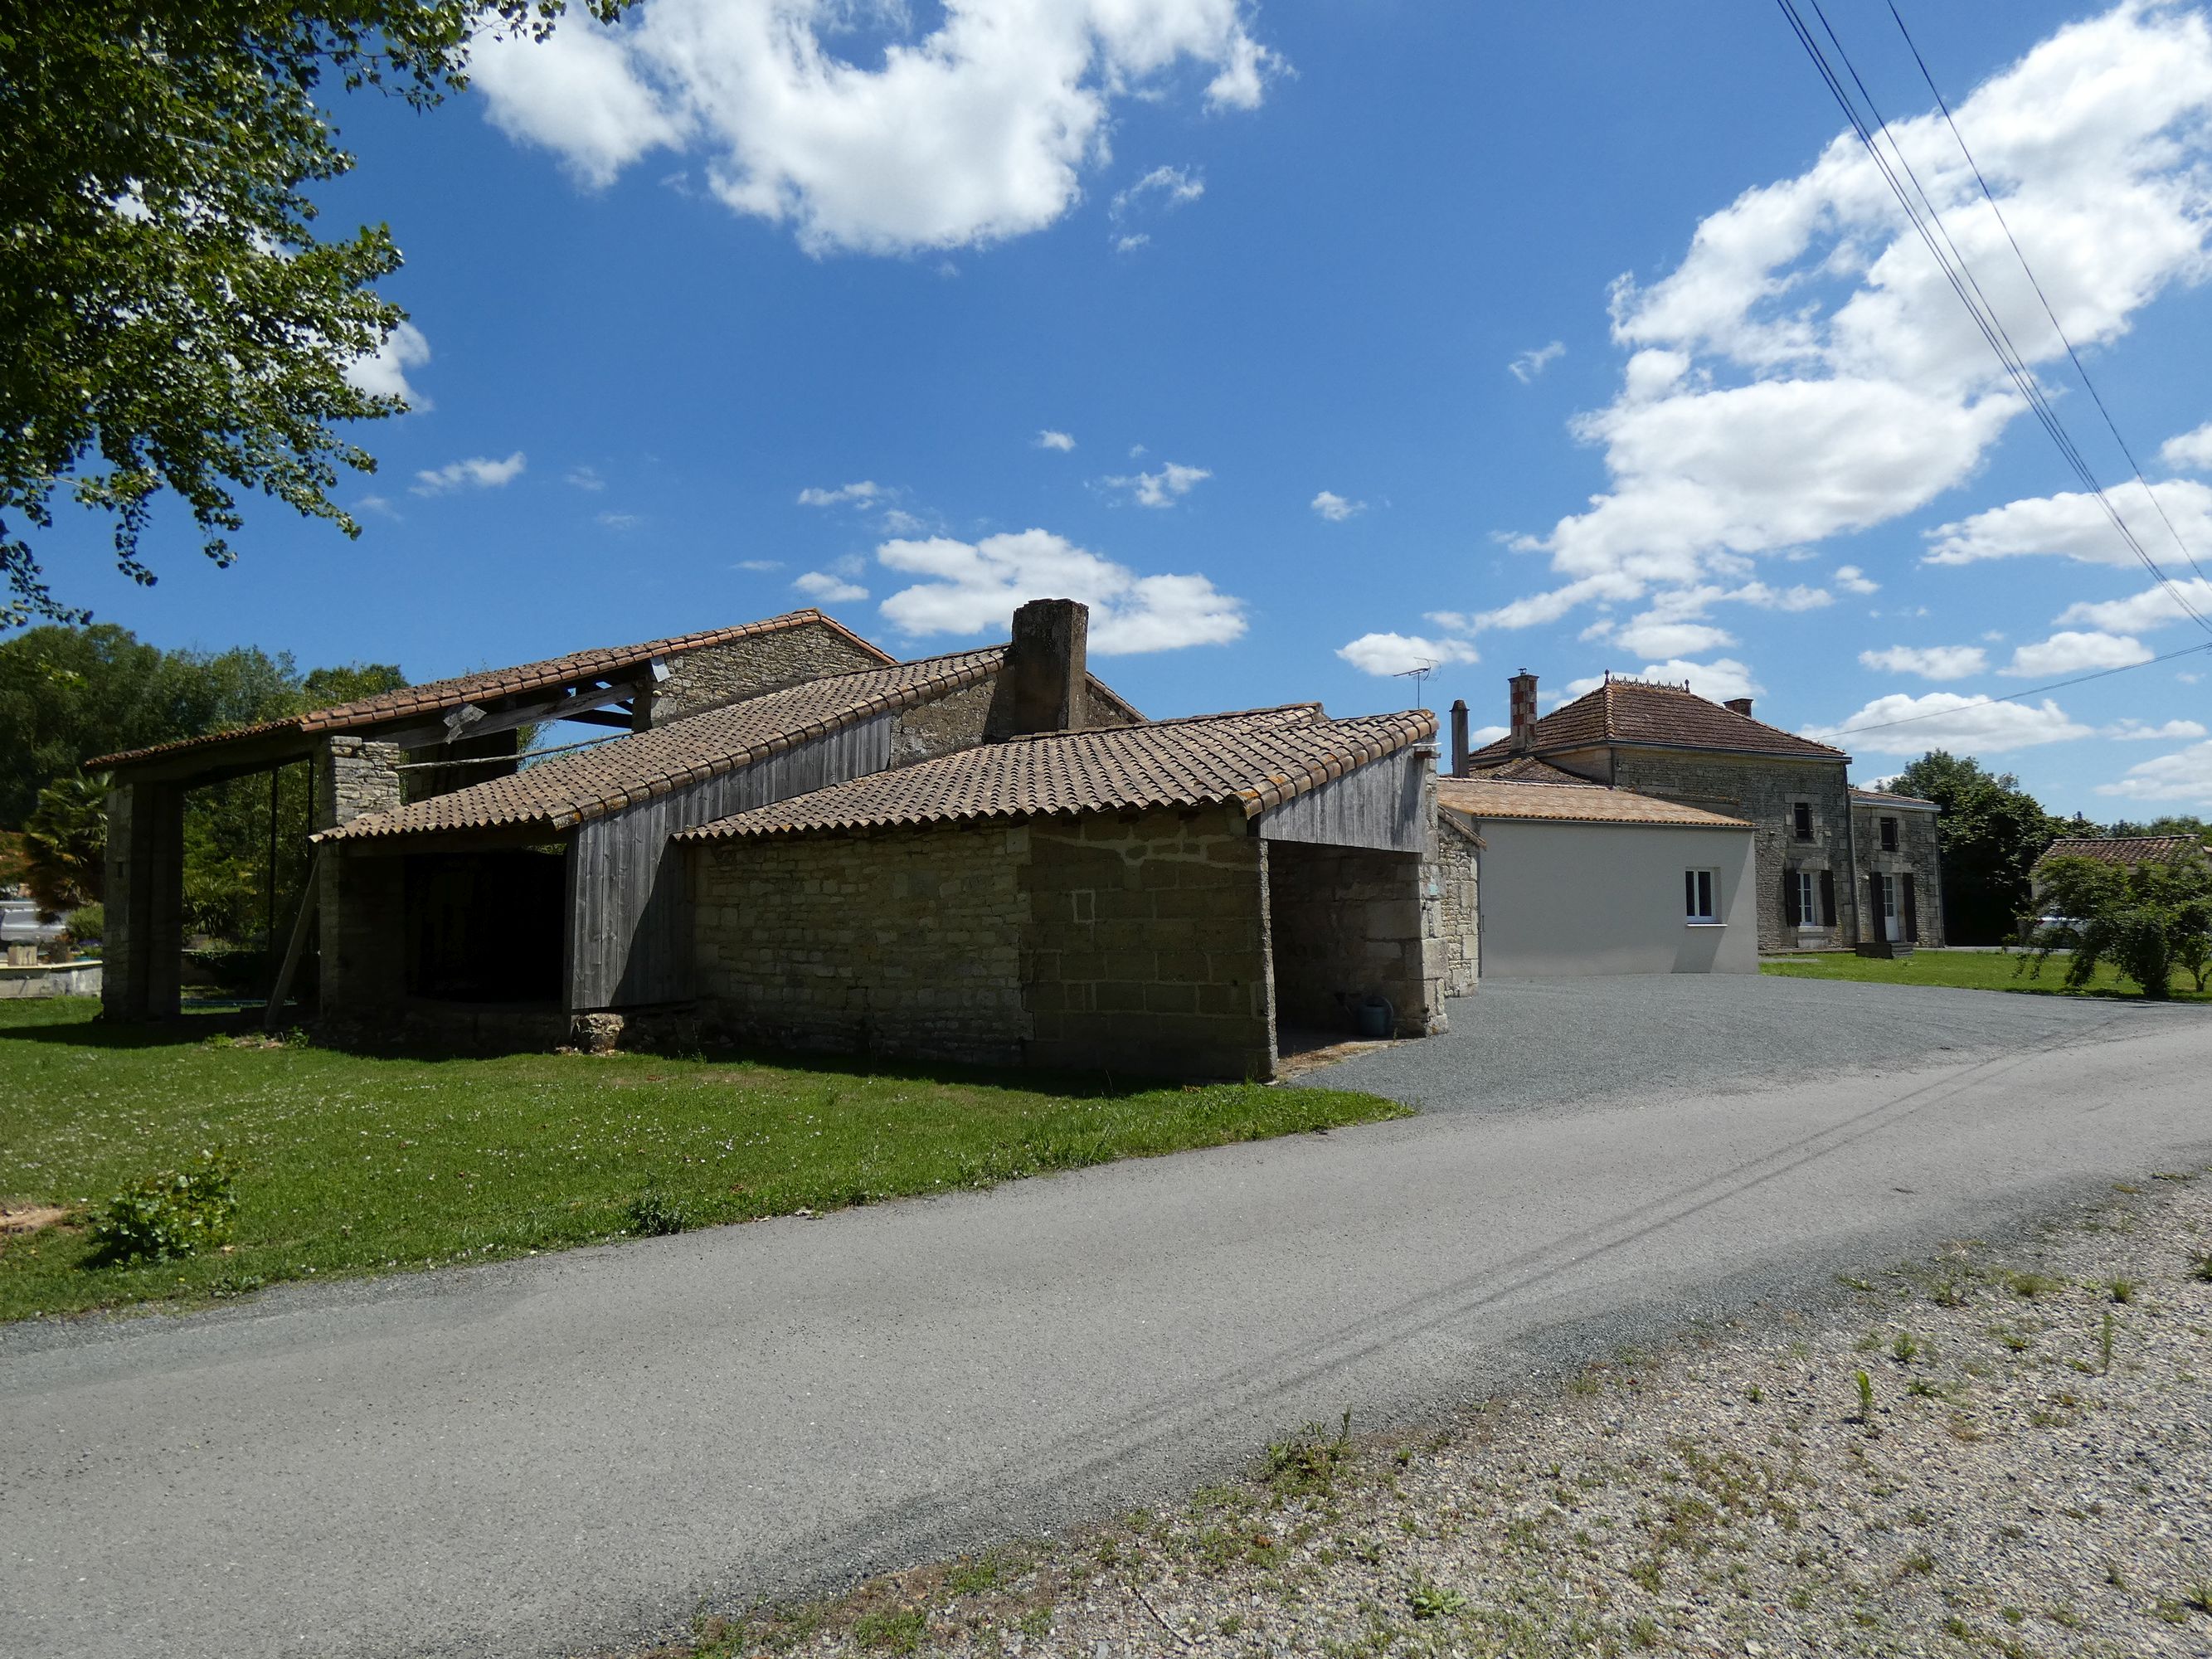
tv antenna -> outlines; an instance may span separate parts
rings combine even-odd
[[[1437,668],[1438,663],[1436,659],[1415,659],[1413,666],[1403,671],[1398,671],[1393,677],[1413,679],[1415,683],[1417,706],[1425,708],[1423,689],[1425,679]]]

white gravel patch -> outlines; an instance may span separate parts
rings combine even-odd
[[[1329,1425],[1285,1441],[1249,1481],[1197,1492],[1185,1508],[876,1580],[843,1598],[702,1625],[695,1641],[655,1651],[672,1656],[925,1654],[1091,1659],[1131,1655],[1992,1655],[2208,1656],[2212,1641],[2212,1182],[2172,1170],[1998,1250],[1972,1241],[1850,1286],[1841,1305],[1687,1335],[1664,1354],[1624,1353],[1561,1383],[1503,1396],[1430,1433],[1365,1439]]]

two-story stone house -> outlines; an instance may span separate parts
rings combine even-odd
[[[1944,937],[1934,803],[1854,787],[1848,781],[1849,754],[1753,719],[1749,697],[1717,704],[1681,686],[1609,676],[1598,688],[1538,719],[1536,676],[1524,672],[1510,679],[1509,735],[1472,753],[1466,750],[1464,704],[1455,708],[1453,772],[1480,776],[1531,758],[1578,777],[1748,821],[1755,826],[1758,942],[1760,951],[1942,945]]]

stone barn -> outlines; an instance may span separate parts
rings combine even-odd
[[[1370,1002],[1400,1036],[1443,1030],[1442,912],[1435,873],[1434,717],[1424,712],[1331,720],[1314,704],[1095,731],[1048,732],[963,750],[725,817],[678,835],[689,861],[700,1018],[734,1039],[924,1058],[1223,1077],[1271,1078],[1286,1048],[1350,1036]]]

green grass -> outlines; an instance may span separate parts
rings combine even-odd
[[[2101,963],[2088,988],[2070,992],[2064,984],[2068,960],[2061,955],[2049,959],[2037,975],[2025,954],[1929,950],[1897,959],[1863,957],[1847,952],[1790,957],[1762,963],[1762,972],[1774,975],[1889,984],[1933,986],[2021,993],[2142,1000],[2140,989]],[[2212,994],[2197,994],[2191,975],[2177,971],[2171,983],[2175,1001],[2212,1002]]]
[[[632,1206],[650,1191],[657,1214],[707,1225],[957,1188],[1109,1161],[1407,1115],[1398,1104],[1356,1092],[1245,1085],[1142,1087],[1086,1079],[874,1063],[530,1054],[489,1059],[374,1058],[304,1046],[240,1047],[178,1029],[104,1027],[88,999],[0,1002],[0,1197],[85,1208],[143,1176],[220,1146],[241,1166],[232,1249],[161,1265],[94,1266],[82,1224],[65,1224],[0,1245],[0,1321],[166,1298],[195,1302],[280,1280],[403,1270],[568,1248],[635,1231]]]

